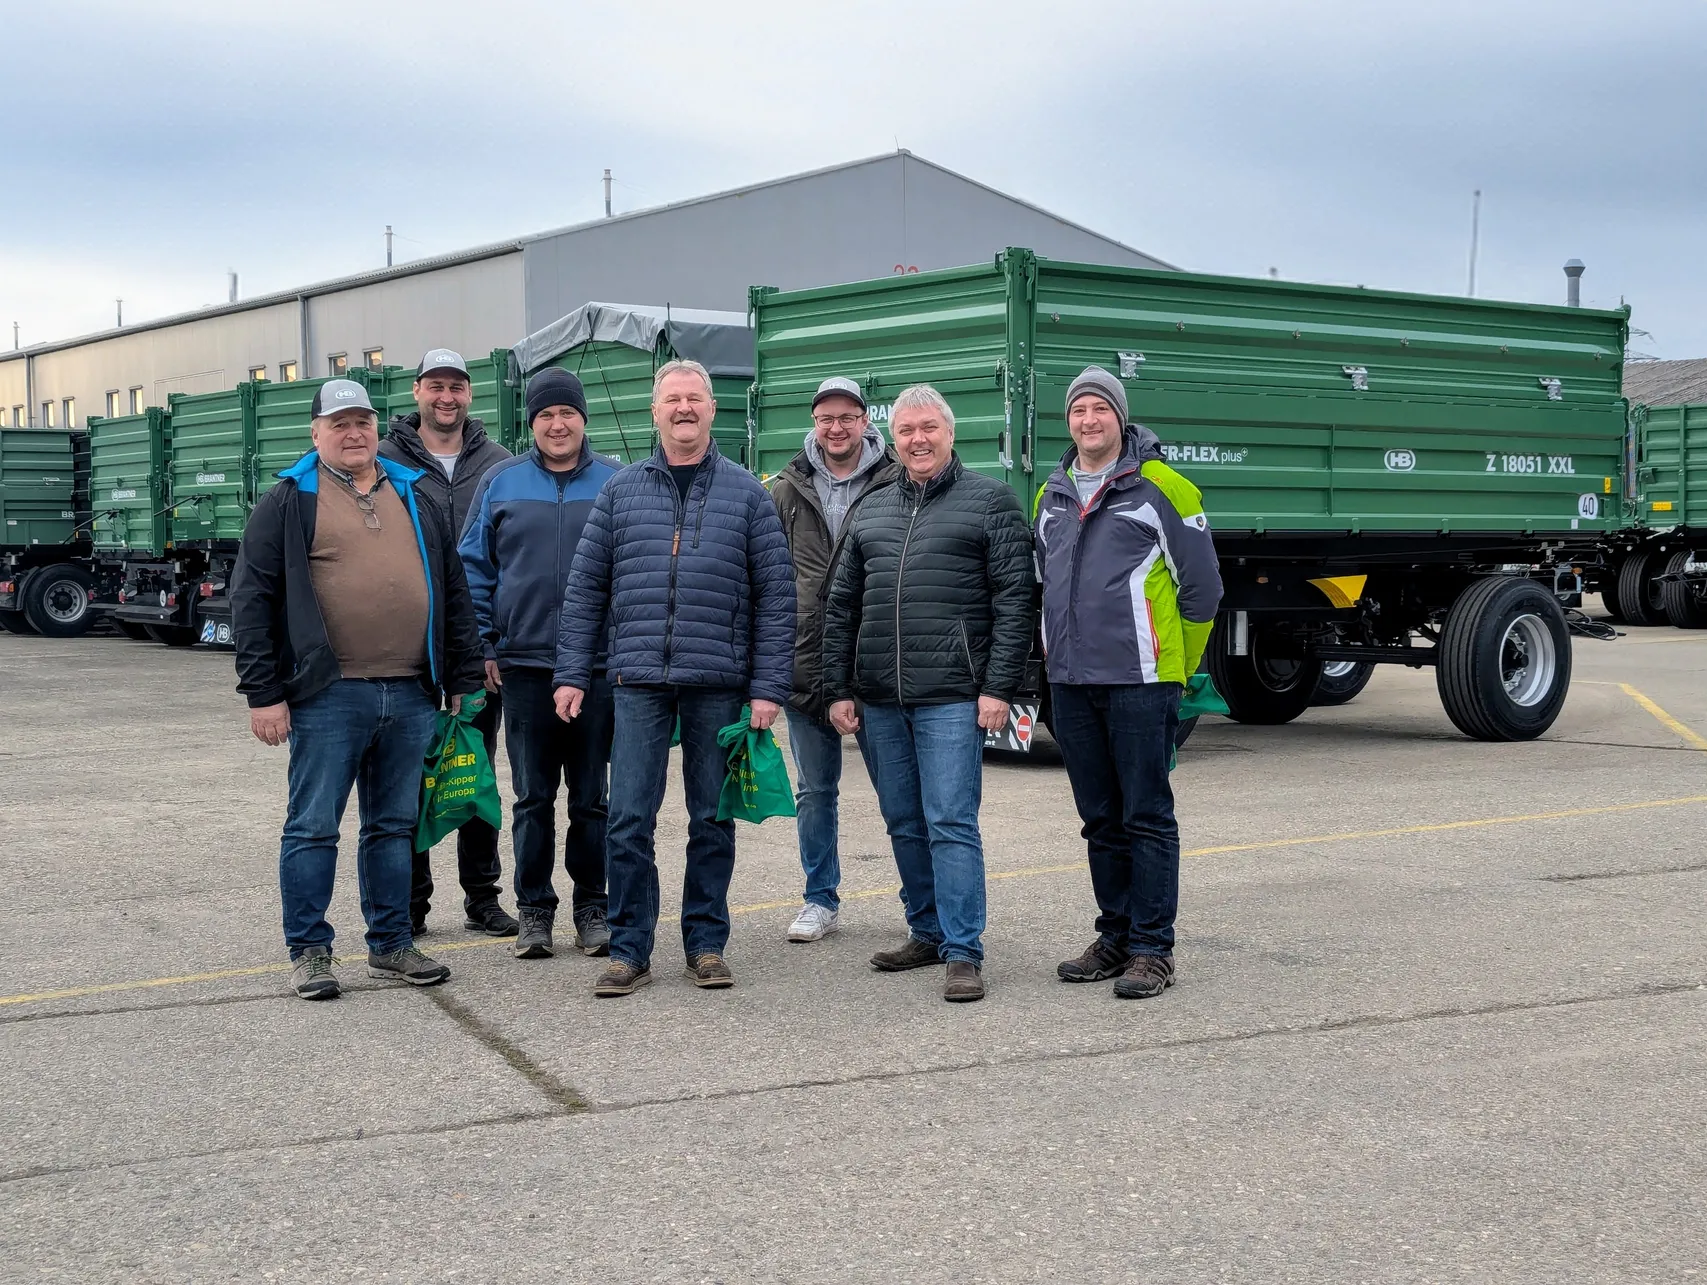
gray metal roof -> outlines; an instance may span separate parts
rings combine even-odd
[[[1629,362],[1624,365],[1622,383],[1624,396],[1631,402],[1654,406],[1669,406],[1700,403],[1707,403],[1707,359]]]

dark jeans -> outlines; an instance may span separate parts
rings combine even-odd
[[[568,818],[563,847],[564,867],[572,882],[572,914],[577,925],[584,923],[590,910],[606,910],[606,841],[608,802],[608,775],[613,733],[612,689],[602,676],[592,680],[578,717],[567,724],[555,714],[552,675],[548,670],[506,669],[502,674],[507,700],[506,744],[515,796],[513,812],[514,889],[518,908],[543,910],[555,916],[559,901],[552,881],[556,849],[556,802],[560,783],[566,785]]]
[[[1093,890],[1101,912],[1095,926],[1103,941],[1123,953],[1164,955],[1172,952],[1178,901],[1180,846],[1168,768],[1172,752],[1181,688],[1173,683],[1113,686],[1051,684],[1052,731],[1062,753],[1086,839]]]
[[[978,727],[975,701],[931,706],[865,705],[861,712],[865,750],[902,884],[902,899],[911,937],[936,946],[943,960],[983,963],[981,935],[986,923],[985,865],[978,820],[981,801],[983,731]]]
[[[361,825],[355,861],[370,953],[385,954],[407,947],[413,941],[408,906],[410,855],[418,813],[423,760],[435,726],[435,707],[417,679],[343,679],[290,709],[289,801],[280,849],[280,882],[285,940],[293,961],[309,946],[332,946],[335,933],[325,917],[333,893],[340,826],[352,786],[356,788]]]
[[[734,822],[716,820],[720,792],[727,773],[727,752],[715,739],[719,729],[736,721],[746,700],[741,689],[617,685],[614,689],[614,730],[607,851],[610,905],[611,959],[649,967],[659,911],[659,885],[654,843],[657,814],[665,795],[672,725],[680,716],[683,783],[689,820],[681,919],[686,956],[725,951],[730,929],[727,895],[735,859]]]
[[[843,736],[828,723],[820,721],[790,706],[786,711],[789,744],[796,767],[797,840],[805,879],[804,901],[834,911],[839,908],[839,790],[843,761]],[[865,731],[863,725],[856,736],[863,757],[865,750]]]
[[[472,819],[457,830],[456,845],[459,880],[464,893],[465,908],[470,912],[496,903],[499,895],[500,865],[497,830],[482,819]],[[411,914],[418,921],[426,919],[434,887],[429,852],[415,852],[412,864]],[[503,712],[502,693],[486,692],[486,705],[471,721],[471,726],[481,732],[488,758],[495,756],[498,732]]]

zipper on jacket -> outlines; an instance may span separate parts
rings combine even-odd
[[[977,677],[964,618],[959,621],[959,630],[965,656],[968,666],[969,673],[974,682],[977,683]]]
[[[1068,600],[1068,635],[1075,641],[1079,640],[1077,605],[1079,597],[1082,560],[1082,551],[1085,544],[1085,532],[1088,518],[1103,496],[1116,482],[1142,469],[1129,469],[1115,474],[1104,481],[1088,502],[1078,506],[1079,526],[1075,535],[1071,566],[1070,584],[1071,588]],[[1072,498],[1077,503],[1076,493]]]
[[[676,510],[676,523],[673,535],[666,612],[666,632],[664,642],[664,668],[663,681],[668,684],[676,610],[676,591],[680,549],[686,514],[686,503],[681,496],[674,477],[666,468],[665,477],[670,487]]]
[[[924,491],[922,487],[909,520],[898,562],[895,607],[895,631],[896,687],[897,704],[904,704],[902,660],[902,629],[901,610],[905,561],[914,527],[924,502]]]

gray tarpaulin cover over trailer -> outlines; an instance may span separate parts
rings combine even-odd
[[[655,351],[660,334],[666,337],[675,356],[698,361],[715,377],[753,378],[754,372],[753,335],[744,313],[590,302],[520,341],[511,351],[523,375],[531,374],[563,354],[591,341],[613,342],[645,351]]]

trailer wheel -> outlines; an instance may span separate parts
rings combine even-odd
[[[1215,687],[1227,704],[1230,716],[1238,722],[1261,725],[1277,725],[1292,721],[1308,708],[1321,675],[1321,660],[1297,660],[1265,654],[1266,637],[1260,629],[1251,628],[1247,656],[1227,654],[1224,616],[1210,641],[1207,653],[1209,670]]]
[[[1617,591],[1621,616],[1628,624],[1642,626],[1667,624],[1663,591],[1665,587],[1654,579],[1660,572],[1663,554],[1650,550],[1634,552],[1625,559],[1619,570]]]
[[[197,634],[193,629],[184,626],[158,625],[145,625],[148,635],[158,642],[170,647],[180,648],[193,646],[197,640]]]
[[[0,629],[13,634],[24,636],[34,635],[37,631],[30,625],[22,610],[0,610]]]
[[[116,619],[113,623],[127,638],[137,641],[153,641],[146,625],[131,620]]]
[[[1546,588],[1524,577],[1494,577],[1475,583],[1458,598],[1449,611],[1438,648],[1436,675],[1441,702],[1452,722],[1469,737],[1487,741],[1531,740],[1546,731],[1557,718],[1567,695],[1572,667],[1570,635],[1562,608]]]
[[[1311,703],[1316,706],[1338,706],[1349,702],[1362,692],[1372,677],[1376,665],[1366,662],[1340,661],[1325,663]]]
[[[1174,736],[1174,747],[1176,751],[1183,747],[1197,726],[1200,716],[1194,716],[1178,722]]]
[[[91,596],[95,586],[94,576],[74,564],[66,563],[42,567],[34,572],[24,586],[22,608],[29,624],[45,637],[68,638],[84,635],[94,625],[95,615],[91,608]]]
[[[1699,629],[1707,626],[1707,603],[1703,602],[1700,587],[1687,581],[1673,581],[1660,584],[1667,617],[1674,626],[1684,629]],[[1692,551],[1681,551],[1672,555],[1665,567],[1666,574],[1684,573],[1692,559]]]
[[[1597,588],[1608,619],[1614,623],[1627,623],[1619,602],[1618,589],[1618,582],[1624,559],[1620,558],[1616,560]]]

